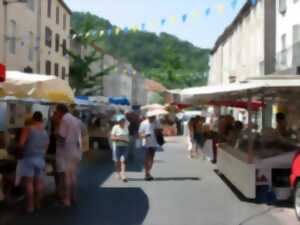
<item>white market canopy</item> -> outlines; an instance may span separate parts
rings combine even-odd
[[[206,104],[211,101],[222,100],[235,100],[248,97],[284,97],[289,99],[295,97],[299,98],[300,92],[300,76],[285,75],[285,76],[271,75],[262,77],[249,79],[243,82],[231,84],[200,87],[190,88],[179,90],[171,91],[172,94],[180,97],[180,102],[184,103],[193,104]]]
[[[12,98],[13,99],[32,99],[55,103],[72,103],[75,101],[73,92],[71,88],[67,82],[55,76],[51,76],[35,74],[31,74],[14,71],[7,71],[6,76],[6,81],[0,84],[0,96],[3,100]]]

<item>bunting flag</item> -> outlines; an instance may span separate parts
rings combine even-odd
[[[188,16],[187,14],[183,14],[182,17],[182,21],[184,24],[187,20]]]
[[[208,16],[211,14],[211,8],[207,8],[205,11],[205,15]]]
[[[159,20],[155,21],[149,21],[148,23],[144,22],[138,25],[131,27],[126,27],[122,29],[117,27],[106,29],[97,30],[93,30],[83,33],[79,33],[71,35],[68,37],[71,41],[79,37],[87,39],[90,37],[97,38],[102,38],[105,34],[108,36],[115,35],[119,35],[123,31],[124,34],[128,34],[130,32],[146,31],[147,27],[153,29],[160,27],[165,27],[168,23],[175,24],[179,22],[185,23],[193,18],[197,18],[202,14],[207,17],[211,15],[213,12],[217,12],[220,14],[224,14],[225,10],[227,6],[235,10],[237,9],[239,4],[242,1],[236,0],[230,0],[228,6],[221,2],[217,4],[215,8],[207,7],[203,9],[199,9],[194,11],[190,13],[184,13],[180,15],[175,15],[168,18],[163,18]],[[23,48],[24,46],[32,48],[36,48],[40,51],[42,50],[38,47],[41,40],[40,38],[36,40],[37,44],[29,44],[30,38],[29,36],[23,37],[18,36],[14,37],[16,42],[21,44],[19,45]],[[258,0],[246,0],[254,6],[257,4]]]
[[[200,10],[198,11],[196,11],[192,12],[192,17],[195,18],[199,17],[201,13],[200,14]]]
[[[217,7],[217,11],[221,14],[223,14],[225,10],[225,8],[224,4],[218,4]]]
[[[167,20],[166,19],[162,19],[160,22],[160,24],[163,28],[165,25]]]
[[[99,33],[99,37],[102,37],[105,33],[105,31],[104,30],[100,30]]]
[[[232,10],[233,8],[235,10],[237,6],[238,2],[238,0],[232,0],[231,3]]]
[[[250,0],[252,5],[256,5],[257,1],[258,0]]]
[[[119,35],[121,31],[122,30],[118,27],[116,27],[115,30],[115,35]]]
[[[176,16],[172,16],[171,19],[171,21],[174,25],[177,21],[177,17]]]

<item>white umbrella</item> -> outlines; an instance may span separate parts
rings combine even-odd
[[[147,117],[159,116],[160,115],[165,115],[169,114],[166,110],[162,109],[156,109],[152,110],[149,110],[146,114]]]
[[[146,105],[141,107],[141,110],[150,110],[163,109],[164,111],[165,108],[166,107],[160,104],[149,104],[151,105]]]

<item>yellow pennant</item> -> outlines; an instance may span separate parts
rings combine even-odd
[[[197,11],[192,12],[192,17],[195,18],[199,17],[201,14],[200,10],[195,10]]]
[[[119,35],[121,30],[119,30],[121,29],[117,27],[115,30],[115,35]]]
[[[224,4],[218,4],[217,7],[217,11],[221,14],[223,14],[225,10],[225,8]]]
[[[104,34],[104,30],[100,30],[99,33],[99,37],[102,37]]]
[[[174,25],[177,21],[177,17],[176,16],[172,16],[171,19],[171,21]]]

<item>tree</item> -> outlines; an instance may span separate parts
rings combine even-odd
[[[67,54],[72,58],[71,62],[70,71],[71,76],[70,77],[70,83],[72,87],[76,90],[76,94],[90,94],[90,95],[102,93],[102,80],[103,76],[108,75],[115,67],[115,65],[104,69],[99,67],[99,71],[95,74],[91,74],[91,65],[95,62],[99,61],[103,61],[104,54],[98,54],[96,50],[93,51],[89,54],[83,57],[69,50],[66,50]]]

